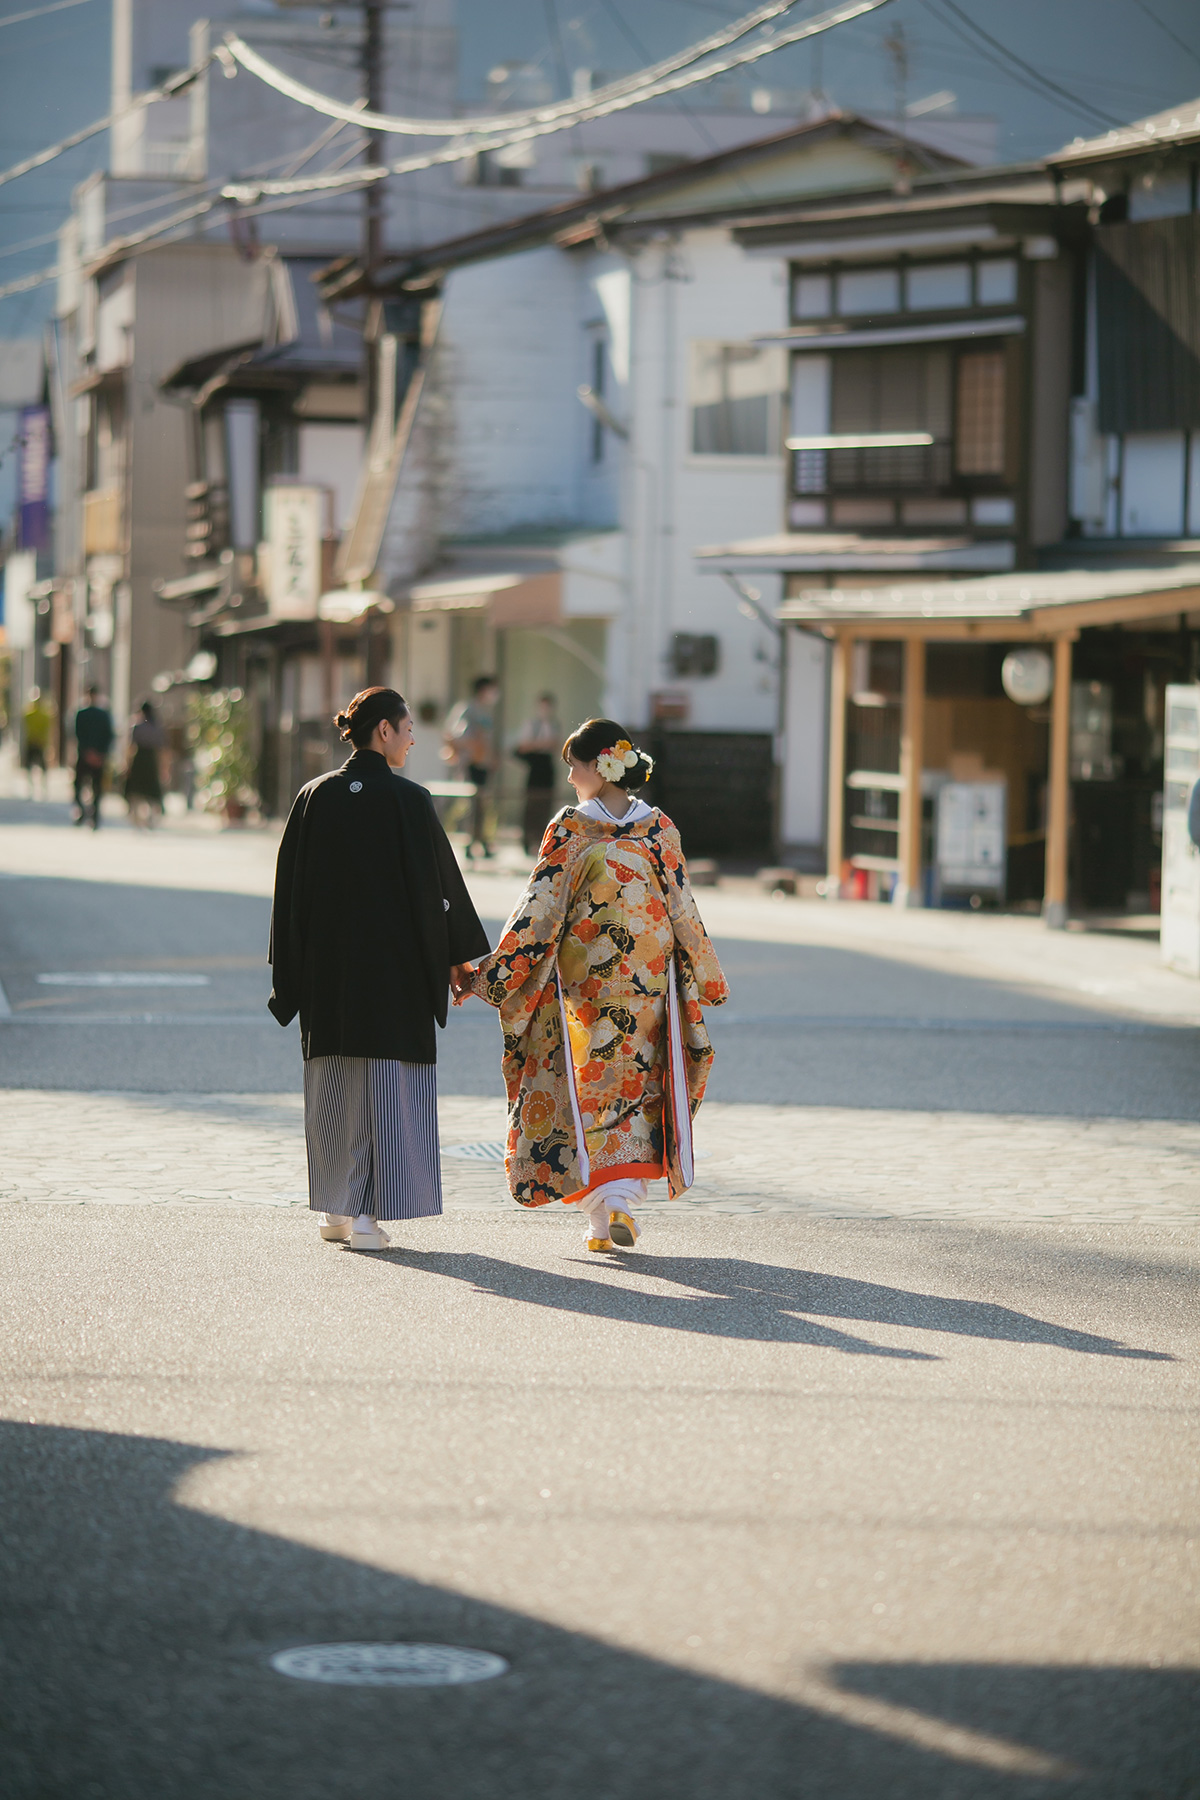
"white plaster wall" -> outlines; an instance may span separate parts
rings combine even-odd
[[[604,402],[618,424],[627,424],[629,409],[630,349],[634,281],[627,258],[609,252],[572,257],[578,268],[576,374],[574,386],[594,384],[593,347],[598,340],[604,345]],[[620,519],[625,455],[623,440],[612,431],[603,431],[600,462],[592,461],[593,419],[575,396],[576,412],[572,437],[578,472],[578,515],[581,523],[602,528],[614,526]]]
[[[775,731],[779,704],[773,639],[761,624],[740,614],[736,596],[720,578],[696,569],[694,551],[702,545],[779,531],[784,510],[785,457],[693,457],[688,400],[689,345],[695,339],[745,341],[786,324],[787,291],[784,262],[746,258],[724,229],[689,230],[678,243],[652,244],[636,261],[633,341],[634,435],[630,447],[631,576],[635,597],[625,712],[644,721],[654,688],[687,688],[691,697],[691,723],[702,730]],[[714,633],[721,642],[720,669],[714,677],[682,679],[671,676],[666,658],[675,632]],[[755,577],[768,611],[779,603],[779,577]]]
[[[475,537],[522,528],[578,522],[580,464],[586,417],[575,393],[583,379],[578,260],[550,246],[455,271],[448,280],[440,351],[453,434],[452,469],[448,478],[444,527],[448,535]]]

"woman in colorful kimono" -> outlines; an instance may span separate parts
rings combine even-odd
[[[691,1120],[701,1101],[713,1054],[701,1017],[701,1004],[722,1004],[729,990],[692,898],[678,833],[669,818],[637,796],[654,765],[613,720],[589,720],[571,735],[561,751],[580,804],[562,810],[547,828],[538,862],[497,950],[480,962],[469,987],[499,1010],[504,1032],[503,1066],[510,1108],[506,1163],[510,1188],[517,1203],[531,1207],[559,1201],[576,1206],[588,1217],[587,1248],[598,1252],[632,1248],[640,1234],[633,1210],[646,1196],[648,1181],[666,1176],[673,1199],[693,1183]]]

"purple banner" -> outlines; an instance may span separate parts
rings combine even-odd
[[[50,411],[44,405],[21,408],[19,417],[20,447],[18,474],[18,484],[21,548],[28,550],[47,550],[50,546],[49,478],[51,455]]]

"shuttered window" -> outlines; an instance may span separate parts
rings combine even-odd
[[[935,441],[930,447],[833,450],[828,457],[828,486],[834,490],[871,489],[923,490],[944,486],[950,475],[952,360],[949,348],[920,346],[837,352],[832,358],[831,431],[836,434],[927,431]]]
[[[1005,360],[1002,350],[963,353],[958,360],[955,433],[955,469],[958,474],[969,476],[1002,475],[1004,471],[1005,401]]]
[[[1102,226],[1096,232],[1096,291],[1100,393],[1099,426],[1102,433],[1152,432],[1200,428],[1200,214]]]

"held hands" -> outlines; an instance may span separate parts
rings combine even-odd
[[[460,1006],[465,998],[472,992],[471,981],[476,971],[474,965],[468,962],[452,965],[450,972],[450,984],[454,1007]]]

